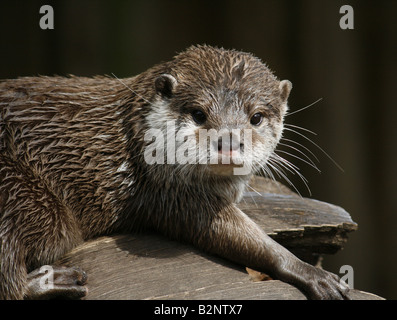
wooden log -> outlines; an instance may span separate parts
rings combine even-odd
[[[68,266],[78,266],[84,269],[88,274],[88,292],[87,299],[104,299],[108,300],[119,299],[145,299],[149,300],[164,299],[224,299],[253,300],[262,299],[273,300],[286,299],[301,300],[306,299],[305,295],[293,286],[277,280],[255,282],[251,280],[245,268],[220,258],[204,254],[193,247],[170,240],[158,235],[122,235],[111,237],[104,237],[84,244],[63,258],[59,263]],[[379,299],[377,296],[352,289],[351,298],[356,299]]]
[[[311,199],[304,198],[293,192],[285,186],[277,182],[261,177],[253,177],[244,198],[238,206],[244,212],[253,220],[264,229],[267,234],[291,251],[301,259],[313,264],[317,263],[319,257],[323,254],[333,254],[342,249],[348,238],[348,234],[357,229],[357,224],[353,222],[350,216],[343,208],[327,203]]]
[[[89,290],[87,299],[306,299],[297,288],[276,280],[253,282],[244,267],[214,256],[206,254],[188,245],[173,241],[156,234],[141,234],[139,235],[118,235],[110,237],[104,237],[82,244],[56,263],[67,266],[78,266],[87,272],[89,278],[87,286]],[[256,191],[247,192],[239,207],[266,231],[271,236],[306,261],[316,263],[319,256],[325,253],[334,253],[343,247],[347,239],[347,234],[357,228],[347,212],[339,207],[322,202],[300,197],[282,185],[257,177],[250,184]],[[354,290],[351,298],[364,299],[378,298],[373,295]]]
[[[292,195],[261,193],[259,194],[251,192],[246,194],[243,200],[239,205],[240,209],[265,230],[267,234],[305,261],[315,264],[318,257],[322,254],[333,254],[342,249],[348,238],[348,234],[357,229],[357,224],[351,220],[350,216],[345,210],[340,207],[323,202],[315,200],[297,197]]]

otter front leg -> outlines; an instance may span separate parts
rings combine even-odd
[[[311,299],[348,299],[348,286],[339,280],[338,276],[304,262],[299,259],[286,249],[273,240],[257,225],[235,206],[233,205],[225,208],[214,217],[210,218],[210,222],[207,231],[201,237],[194,239],[194,242],[203,249],[224,257],[243,265],[265,272],[275,278],[294,285],[300,289]]]

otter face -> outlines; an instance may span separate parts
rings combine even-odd
[[[287,109],[287,100],[292,86],[288,80],[278,81],[266,66],[258,59],[248,54],[205,47],[195,47],[176,57],[170,73],[160,75],[155,82],[156,99],[152,106],[153,110],[148,117],[148,124],[151,129],[163,134],[163,139],[159,139],[148,145],[156,148],[156,153],[162,155],[166,164],[187,165],[195,165],[197,171],[204,170],[217,175],[247,175],[262,168],[274,150],[281,137],[283,129],[283,119]],[[163,146],[163,152],[157,150]]]

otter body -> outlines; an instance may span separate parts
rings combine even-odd
[[[281,136],[291,84],[287,81],[279,81],[261,61],[250,54],[199,45],[182,52],[169,62],[160,64],[135,77],[124,79],[104,77],[89,78],[71,77],[32,77],[0,81],[0,299],[49,298],[59,296],[80,297],[86,294],[84,271],[77,269],[54,268],[54,288],[42,288],[38,283],[40,266],[50,264],[85,240],[98,236],[147,229],[156,230],[172,238],[193,244],[201,249],[264,272],[297,286],[312,298],[346,298],[347,287],[334,275],[303,262],[272,240],[236,206],[252,173],[261,169],[272,154]],[[216,139],[204,146],[205,153],[196,152],[185,162],[178,161],[191,151],[198,151],[200,144],[200,130],[216,130]],[[164,138],[149,136],[149,132],[162,133]],[[243,168],[242,175],[234,170]],[[170,130],[175,140],[170,141]],[[160,158],[161,146],[165,150]]]

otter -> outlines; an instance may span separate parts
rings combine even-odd
[[[0,81],[0,299],[22,299],[64,297],[80,298],[86,294],[87,274],[78,268],[53,267],[54,285],[47,288],[39,285],[40,267],[49,265],[85,240],[103,235],[153,230],[174,239],[191,244],[206,252],[220,256],[294,285],[312,299],[348,299],[348,287],[335,275],[302,261],[272,239],[236,206],[251,175],[263,168],[274,151],[283,131],[283,119],[287,111],[287,101],[292,85],[288,80],[279,81],[260,59],[249,53],[203,45],[193,46],[178,54],[170,61],[159,64],[134,77],[122,79],[106,76],[89,78],[72,76],[64,77],[27,77]],[[215,131],[210,139],[201,139],[202,130]]]

